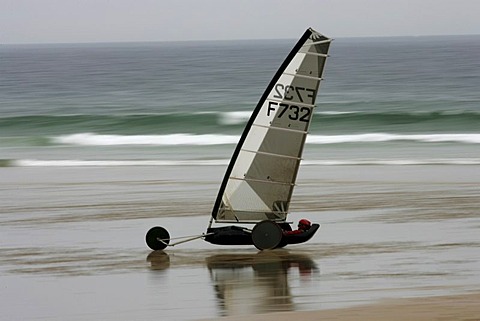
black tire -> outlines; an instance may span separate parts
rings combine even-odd
[[[252,241],[255,247],[260,250],[265,250],[274,249],[280,244],[282,240],[283,234],[282,230],[278,224],[272,221],[266,220],[256,224],[252,231]]]
[[[170,236],[168,232],[165,228],[157,226],[152,228],[147,232],[146,237],[146,242],[149,247],[153,250],[161,250],[165,249],[168,245],[170,241]]]

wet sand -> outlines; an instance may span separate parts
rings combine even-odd
[[[427,297],[411,299],[388,300],[376,304],[359,306],[350,308],[303,312],[288,312],[257,315],[227,317],[215,319],[216,320],[231,321],[244,321],[242,320],[259,321],[281,321],[300,320],[305,321],[328,320],[340,320],[344,321],[357,320],[383,321],[386,320],[396,321],[411,320],[421,321],[444,320],[465,320],[476,321],[480,320],[480,293],[452,296]]]
[[[173,237],[204,233],[224,166],[198,167],[193,166],[88,168],[0,168],[0,287],[0,309],[5,320],[133,320],[189,320],[227,317],[233,320],[267,320],[266,314],[277,320],[291,319],[293,314],[305,320],[328,319],[350,319],[392,320],[396,318],[422,320],[477,320],[480,285],[480,260],[478,256],[480,219],[480,172],[477,166],[309,166],[302,168],[291,208],[293,222],[304,216],[322,224],[321,230],[308,243],[268,252],[259,252],[253,247],[220,247],[199,240],[158,252],[149,251],[144,242],[145,232],[152,226],[163,225]]]

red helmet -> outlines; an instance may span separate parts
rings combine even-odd
[[[311,227],[311,222],[309,220],[305,219],[301,219],[298,224],[300,227],[300,225],[308,227]]]

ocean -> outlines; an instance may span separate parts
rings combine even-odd
[[[166,166],[180,162],[199,165],[227,163],[245,124],[267,84],[291,48],[293,41],[285,40],[256,41],[86,44],[30,45],[0,45],[0,156],[2,166],[90,166],[149,165]],[[317,101],[318,105],[308,139],[304,164],[338,165],[347,164],[467,164],[480,165],[480,63],[477,57],[480,47],[480,36],[452,36],[448,37],[352,38],[335,40]]]
[[[256,103],[296,40],[145,43],[0,45],[0,320],[209,320],[225,316],[237,316],[286,311],[321,311],[328,309],[374,304],[386,300],[446,296],[444,300],[454,306],[457,294],[480,293],[479,267],[480,189],[480,36],[365,38],[336,39],[332,44],[304,154],[290,208],[292,223],[304,217],[321,224],[321,228],[309,242],[271,251],[258,252],[253,246],[216,246],[199,239],[160,251],[150,251],[145,242],[145,233],[154,225],[164,226],[172,237],[199,235],[206,230],[215,198],[233,150]],[[457,317],[461,319],[474,319],[478,314]]]

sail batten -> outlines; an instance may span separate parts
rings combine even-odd
[[[297,157],[291,156],[275,153],[269,153],[260,151],[256,151],[244,149],[241,150],[250,153],[267,155],[275,157],[292,159],[299,160],[303,159],[301,157]]]
[[[330,56],[327,54],[317,53],[311,52],[307,52],[304,54],[309,55],[317,56],[327,58]]]
[[[253,112],[240,138],[224,177],[211,216],[218,222],[247,222],[269,219],[279,221],[286,220],[289,206],[302,156],[308,130],[313,117],[316,99],[326,61],[331,40],[312,29],[308,29],[293,48],[272,79]]]
[[[294,133],[297,133],[308,134],[308,131],[293,129],[277,127],[272,127],[261,125],[254,125],[251,127],[264,128],[265,128],[273,130],[286,131]]]
[[[303,46],[314,46],[323,44],[327,44],[331,43],[332,39],[328,39],[324,40],[315,42],[309,43],[304,44]]]
[[[303,78],[315,80],[319,80],[320,81],[324,80],[324,79],[320,77],[316,77],[308,75],[297,74],[287,73],[283,73],[286,75],[298,77]]]

